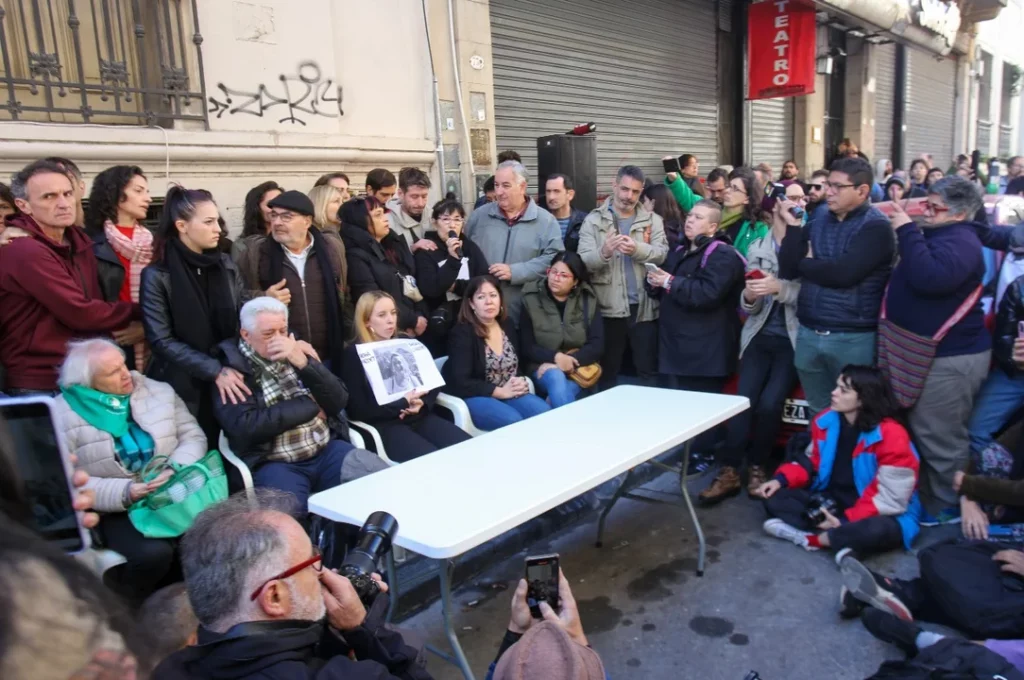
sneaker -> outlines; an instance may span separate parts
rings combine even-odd
[[[759,465],[751,465],[748,469],[748,476],[747,491],[749,496],[753,498],[759,498],[756,494],[757,490],[764,484],[769,481],[769,477],[765,468]]]
[[[840,569],[845,588],[852,597],[882,611],[891,613],[903,621],[913,621],[913,616],[908,607],[895,595],[888,589],[889,585],[888,580],[873,572],[852,556],[846,556],[840,565]]]
[[[692,476],[701,475],[710,470],[714,463],[714,455],[695,452],[690,452],[688,476]]]
[[[853,549],[848,547],[842,549],[836,553],[835,557],[835,561],[837,566],[841,567],[843,561],[846,557],[854,555]]]
[[[923,511],[919,524],[925,527],[934,527],[942,525],[951,525],[961,523],[960,509],[957,507],[947,507],[940,511],[937,515],[933,515],[927,511]]]
[[[842,619],[850,619],[859,618],[868,605],[854,597],[846,586],[842,586],[840,592],[840,605],[839,614]]]
[[[807,533],[789,525],[779,518],[773,518],[764,522],[763,526],[763,530],[771,536],[792,542],[793,544],[803,548],[808,551],[816,551],[819,549],[809,546],[807,538]]]
[[[738,495],[741,490],[741,481],[738,471],[732,466],[723,466],[718,473],[710,486],[700,493],[698,497],[699,503],[706,506],[716,504],[728,498]]]
[[[896,645],[909,657],[915,656],[918,652],[916,640],[922,629],[915,624],[898,618],[890,613],[876,609],[868,609],[863,612],[861,619],[864,626],[873,636],[884,642]]]

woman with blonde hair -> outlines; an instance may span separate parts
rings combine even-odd
[[[404,462],[469,439],[469,435],[450,422],[430,412],[440,389],[430,391],[414,388],[399,400],[384,404],[378,402],[367,378],[356,344],[379,342],[395,338],[398,327],[398,313],[393,296],[380,290],[365,292],[358,300],[355,311],[356,343],[345,350],[341,375],[349,390],[350,397],[347,411],[352,418],[372,424],[379,432],[389,459]]]
[[[328,184],[316,186],[307,193],[314,206],[314,215],[313,224],[323,232],[339,234],[341,223],[338,215],[340,207],[344,201],[344,194],[340,189]]]

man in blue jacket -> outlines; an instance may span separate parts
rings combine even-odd
[[[813,416],[829,406],[831,392],[842,367],[848,364],[873,365],[875,361],[876,337],[880,306],[893,261],[895,242],[892,229],[886,217],[870,203],[870,192],[874,182],[872,169],[867,161],[855,157],[839,159],[832,164],[826,187],[826,204],[817,208],[799,239],[787,236],[780,251],[781,278],[802,280],[797,310],[800,325],[795,352],[795,364]]]

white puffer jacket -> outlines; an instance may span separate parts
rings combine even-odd
[[[155,456],[169,456],[174,463],[186,465],[199,461],[207,452],[206,438],[200,426],[170,385],[147,378],[132,370],[131,374],[135,386],[130,398],[131,416],[135,423],[155,440]],[[137,480],[117,461],[113,436],[92,426],[70,408],[62,395],[56,399],[57,418],[62,426],[69,452],[78,455],[77,469],[85,470],[91,477],[86,487],[96,491],[95,511],[103,512],[118,512],[126,510],[123,501],[125,488]]]

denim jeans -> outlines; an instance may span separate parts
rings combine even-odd
[[[1024,404],[1024,374],[1019,374],[1015,377],[1010,377],[1000,366],[994,366],[975,400],[973,414],[968,425],[972,458],[976,459],[984,449],[995,441],[995,436],[1007,425],[1011,418]]]
[[[795,364],[809,407],[811,418],[830,406],[831,393],[835,388],[836,380],[845,365],[860,365],[871,366],[875,364],[876,346],[876,332],[834,333],[824,335],[800,325],[798,332],[795,354]]]
[[[475,427],[485,431],[490,431],[509,425],[550,410],[550,406],[541,398],[533,394],[528,394],[512,399],[502,400],[491,397],[473,397],[465,400]]]
[[[548,397],[552,409],[574,402],[582,392],[582,388],[556,367],[548,370],[540,378],[535,371],[532,378],[542,386]]]
[[[295,463],[272,461],[263,464],[253,470],[254,487],[268,487],[293,494],[297,500],[297,508],[300,513],[306,513],[308,499],[311,493],[323,491],[340,485],[342,481],[342,468],[345,456],[355,448],[349,443],[339,440],[332,440],[316,455],[309,459]]]

